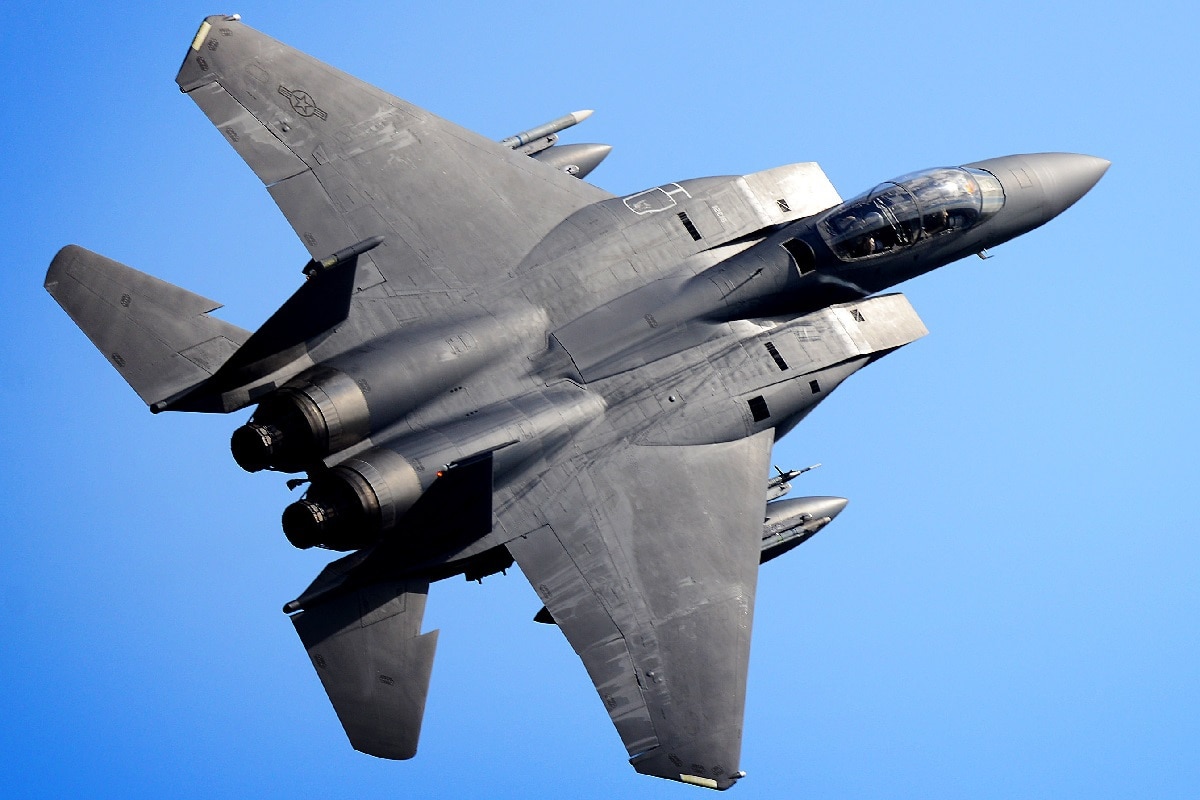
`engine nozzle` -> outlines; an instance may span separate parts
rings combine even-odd
[[[278,426],[251,422],[236,429],[232,435],[230,445],[234,460],[241,468],[249,472],[258,472],[271,466],[279,457],[285,437],[282,430]]]
[[[303,498],[287,507],[282,514],[282,524],[286,538],[294,546],[301,549],[316,547],[342,551],[359,549],[377,541],[395,526],[396,522],[416,501],[424,491],[418,475],[409,462],[396,453],[376,448],[314,475],[309,489]]]
[[[326,455],[354,444],[370,433],[369,414],[361,388],[346,374],[332,367],[320,366],[301,375],[262,401],[249,422],[235,431],[231,439],[231,451],[238,465],[251,472],[269,468],[285,472],[294,472],[312,468]]]
[[[375,508],[374,495],[363,497],[359,483],[342,475],[329,475],[316,480],[304,498],[286,507],[282,516],[282,526],[286,537],[291,544],[300,549],[319,547],[336,550],[350,550],[365,546],[377,537],[378,527],[370,524],[371,511]]]
[[[336,520],[340,516],[336,507],[307,500],[302,500],[288,506],[283,512],[282,523],[286,538],[294,546],[300,549],[308,549],[322,544],[330,538],[330,534],[336,532]]]

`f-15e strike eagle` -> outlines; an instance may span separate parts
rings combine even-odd
[[[752,618],[759,565],[802,543],[839,513],[847,501],[832,496],[781,500],[796,472],[768,478],[772,445],[854,372],[927,333],[905,297],[881,290],[1041,226],[1086,194],[1110,165],[1103,158],[1061,153],[1018,155],[910,173],[844,203],[816,163],[798,163],[747,175],[684,180],[618,198],[581,179],[609,153],[608,145],[557,145],[557,134],[591,112],[577,112],[501,142],[489,141],[242,25],[237,16],[210,16],[195,35],[176,81],[265,185],[311,255],[301,287],[253,334],[207,314],[218,304],[75,245],[58,252],[45,279],[47,289],[153,411],[233,412],[254,405],[252,417],[232,434],[233,457],[244,469],[307,474],[307,492],[283,511],[283,530],[292,545],[346,551],[286,608],[354,748],[382,758],[407,759],[416,751],[438,632],[420,632],[429,584],[457,574],[476,580],[517,563],[545,605],[536,619],[556,624],[579,655],[638,772],[722,790],[737,782]]]

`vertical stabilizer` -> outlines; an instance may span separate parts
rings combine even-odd
[[[416,752],[437,641],[437,631],[420,634],[429,583],[383,581],[317,600],[291,618],[352,745],[358,751],[382,758],[402,760],[412,758]],[[319,577],[308,593],[323,585],[328,573],[337,571],[337,561]]]

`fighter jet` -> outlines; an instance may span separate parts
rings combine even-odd
[[[780,500],[797,472],[768,478],[772,447],[851,374],[927,333],[895,284],[995,246],[1048,222],[1087,193],[1110,165],[1104,159],[1063,153],[1017,155],[909,173],[844,202],[816,163],[797,163],[751,174],[682,180],[619,198],[581,179],[609,153],[608,145],[557,145],[557,135],[587,115],[581,111],[500,142],[488,140],[286,46],[225,15],[205,18],[188,49],[176,81],[262,181],[311,256],[294,294],[253,333],[209,315],[219,304],[72,244],[55,256],[44,285],[153,412],[253,412],[232,434],[232,456],[245,470],[302,473],[303,497],[282,510],[282,531],[293,546],[346,551],[285,607],[354,749],[383,758],[408,759],[416,752],[438,632],[420,630],[430,585],[452,575],[477,580],[517,564],[545,606],[537,618],[556,625],[579,656],[637,772],[721,790],[742,778],[740,741],[758,566],[800,544],[835,518],[847,501],[832,496]]]

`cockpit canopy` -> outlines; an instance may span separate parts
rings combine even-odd
[[[849,261],[895,252],[921,241],[972,227],[1000,209],[1005,202],[1001,183],[991,174],[981,169],[953,167],[931,169],[909,174],[882,184],[836,208],[818,224],[819,232],[840,260]]]

